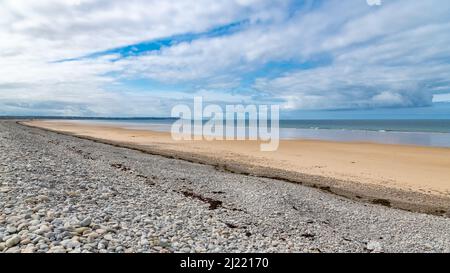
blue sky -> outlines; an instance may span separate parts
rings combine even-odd
[[[173,105],[192,102],[194,96],[203,96],[205,102],[224,104],[280,104],[283,118],[450,118],[450,2],[445,0],[410,1],[406,0],[385,0],[379,5],[368,5],[366,0],[329,1],[295,0],[152,1],[136,0],[123,1],[115,0],[44,0],[40,1],[4,0],[0,5],[0,115],[140,116],[168,116]]]

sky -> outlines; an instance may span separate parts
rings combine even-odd
[[[205,103],[230,104],[280,104],[282,117],[297,118],[350,118],[354,117],[387,118],[450,118],[450,0],[345,0],[174,0],[168,1],[154,0],[1,0],[0,5],[0,115],[103,116],[169,116],[173,106],[181,103],[192,104],[194,96],[202,96]]]

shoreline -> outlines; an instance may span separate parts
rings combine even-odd
[[[399,187],[392,182],[388,185],[381,183],[366,183],[356,180],[333,177],[328,174],[308,173],[278,166],[270,166],[251,154],[246,154],[236,157],[236,154],[229,154],[218,156],[210,151],[206,153],[197,146],[196,149],[182,149],[164,141],[168,134],[159,132],[120,129],[108,126],[98,126],[84,125],[80,128],[65,122],[59,125],[70,127],[70,130],[62,130],[42,121],[18,121],[19,124],[69,135],[119,147],[127,148],[140,151],[145,153],[183,160],[213,166],[217,169],[252,176],[276,179],[317,188],[330,193],[363,202],[372,203],[405,210],[449,217],[450,198],[441,192],[421,191]],[[119,141],[110,135],[106,134],[101,137],[95,136],[90,129],[94,129],[103,133],[110,132],[104,130],[123,130],[136,136],[128,141]],[[145,134],[154,138],[150,144],[139,144],[135,139],[138,133]],[[442,151],[447,148],[422,148],[418,149]],[[320,141],[325,145],[332,145],[337,143]],[[306,140],[305,142],[317,145],[317,141]],[[351,145],[373,145],[375,144],[351,143]],[[404,146],[404,149],[417,149],[417,147]],[[228,149],[234,144],[229,144]],[[340,145],[350,145],[349,143],[345,144]],[[394,145],[389,145],[395,147],[399,148]]]
[[[353,201],[319,189],[278,180],[234,173],[221,170],[207,164],[200,164],[142,152],[116,145],[17,124],[17,120],[0,122],[0,144],[2,148],[0,170],[0,252],[15,253],[116,253],[153,252],[164,253],[281,252],[285,253],[350,252],[364,253],[373,252],[450,252],[450,219],[443,217],[390,208],[385,206]]]
[[[342,143],[353,143],[372,144],[393,145],[419,147],[426,147],[450,149],[450,131],[426,131],[379,129],[362,128],[318,127],[280,127],[280,134],[279,139],[284,141],[295,140]],[[113,128],[120,128],[130,130],[135,130],[170,133],[172,124],[162,123],[152,123],[148,124],[136,122],[124,122],[120,120],[96,120],[92,119],[86,120],[72,120],[58,119],[49,120],[36,118],[35,120],[41,120],[51,122],[67,122],[80,125],[101,126],[105,126]]]

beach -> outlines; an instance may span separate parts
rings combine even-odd
[[[92,124],[64,121],[37,121],[25,122],[26,125],[38,127],[144,151],[150,153],[212,165],[217,168],[239,173],[284,180],[318,188],[359,201],[380,203],[392,207],[447,216],[450,205],[450,148],[428,147],[405,145],[393,145],[357,142],[339,142],[308,140],[281,140],[279,148],[276,152],[260,152],[260,141],[174,141],[169,133],[126,128],[104,124]]]
[[[324,190],[286,181],[235,173],[209,165],[190,162],[108,144],[22,125],[12,121],[0,121],[0,189],[0,251],[7,252],[267,252],[448,252],[450,243],[450,218],[390,208],[380,204],[371,204],[342,197]]]

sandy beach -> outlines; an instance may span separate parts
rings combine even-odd
[[[217,168],[235,172],[291,181],[315,187],[354,199],[415,211],[446,215],[450,204],[450,148],[441,148],[363,143],[350,143],[307,140],[282,140],[277,152],[259,152],[259,142],[251,141],[173,141],[169,133],[127,129],[112,126],[87,124],[64,121],[31,121],[24,124],[114,144],[133,148],[160,155],[213,165]]]
[[[212,166],[152,154],[148,152],[100,142],[22,125],[10,120],[0,122],[0,252],[15,253],[83,253],[180,252],[184,253],[223,252],[237,253],[248,252],[312,252],[450,252],[450,218],[390,208],[380,204],[371,204],[341,197],[324,190],[280,180],[235,173]]]

